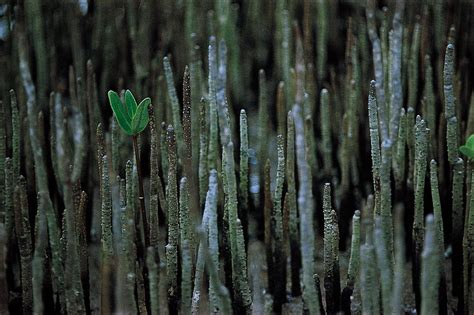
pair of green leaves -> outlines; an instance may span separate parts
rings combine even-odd
[[[472,135],[470,135],[466,142],[466,144],[461,146],[460,147],[459,149],[461,153],[472,159],[474,159],[474,134]]]
[[[142,132],[146,127],[149,121],[148,107],[151,103],[151,99],[147,97],[141,101],[138,106],[137,103],[131,91],[127,90],[125,93],[125,106],[122,102],[118,94],[114,91],[110,90],[108,94],[110,104],[119,125],[128,135],[133,136]]]

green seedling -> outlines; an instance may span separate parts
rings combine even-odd
[[[110,90],[108,94],[110,104],[119,125],[126,134],[132,136],[136,136],[142,132],[146,127],[149,121],[148,107],[151,103],[151,99],[148,97],[142,100],[138,106],[137,103],[131,91],[127,90],[125,93],[125,106],[122,102],[118,94],[114,91]]]
[[[459,147],[459,151],[466,156],[471,159],[474,159],[474,134],[470,135],[466,142],[466,144]]]
[[[145,246],[149,247],[149,233],[146,215],[144,193],[142,176],[138,143],[138,135],[147,127],[149,120],[148,108],[151,103],[151,99],[148,97],[144,99],[137,105],[135,98],[130,90],[126,90],[125,95],[125,106],[119,96],[115,91],[109,90],[108,95],[110,104],[118,123],[121,128],[127,135],[132,136],[134,150],[137,168],[139,184],[139,196],[141,212],[143,220],[143,226],[145,233]]]

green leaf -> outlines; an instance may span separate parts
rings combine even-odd
[[[151,98],[145,98],[145,99],[141,101],[132,120],[132,130],[134,135],[141,133],[146,127],[149,121],[149,119],[148,108],[151,102]]]
[[[127,89],[125,93],[125,101],[129,115],[131,116],[129,117],[134,117],[135,114],[137,109],[137,103],[131,91]]]
[[[128,135],[132,135],[131,123],[131,119],[117,93],[111,90],[108,93],[109,101],[116,118],[119,125]]]
[[[474,158],[474,148],[471,148],[465,145],[464,145],[459,148],[460,152],[470,158]]]
[[[474,150],[474,134],[470,135],[466,142],[466,146],[469,147],[469,148]]]

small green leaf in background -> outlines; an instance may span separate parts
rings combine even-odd
[[[138,134],[142,132],[146,127],[149,121],[149,119],[148,108],[151,103],[151,99],[149,98],[145,98],[145,99],[141,101],[137,109],[135,114],[132,119],[132,130],[134,134]]]
[[[131,116],[129,117],[134,117],[135,114],[137,109],[137,103],[131,91],[130,90],[126,90],[125,95],[125,101],[129,115]]]
[[[468,140],[467,140],[465,145],[462,145],[459,149],[461,153],[472,159],[474,159],[474,134],[470,136],[469,136]]]
[[[110,90],[108,93],[109,101],[118,123],[121,128],[129,135],[133,135],[131,127],[131,118],[129,114],[125,108],[118,94],[114,91]]]

